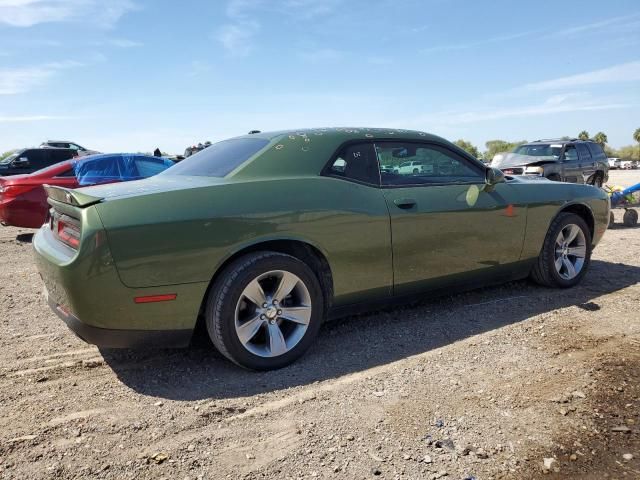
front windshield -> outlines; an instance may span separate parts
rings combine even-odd
[[[522,145],[517,147],[514,151],[514,153],[522,155],[534,156],[543,157],[552,157],[559,158],[562,146],[558,145],[544,144],[533,144],[531,145]]]
[[[10,163],[17,158],[21,152],[15,152],[7,157],[1,160],[0,159],[0,164],[8,164]]]

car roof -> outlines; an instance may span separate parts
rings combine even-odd
[[[328,128],[316,128],[294,129],[255,133],[243,135],[236,138],[261,138],[269,140],[273,140],[279,137],[287,136],[302,137],[324,137],[327,139],[337,139],[343,142],[351,139],[356,140],[360,139],[365,140],[373,138],[376,139],[392,139],[397,138],[408,139],[435,140],[442,141],[442,138],[425,132],[413,130],[390,128],[348,127],[332,127]]]
[[[597,143],[592,140],[572,139],[542,139],[523,144],[523,145],[550,144],[550,143],[563,145],[569,143]]]
[[[255,156],[231,172],[230,176],[238,179],[271,177],[276,176],[317,175],[342,145],[349,142],[392,141],[416,141],[434,143],[451,148],[463,156],[470,157],[466,152],[443,138],[424,132],[413,130],[390,128],[349,127],[337,127],[333,128],[316,128],[263,132],[245,135],[235,138],[250,139],[264,139],[269,143]]]

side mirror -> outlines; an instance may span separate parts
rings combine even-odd
[[[29,160],[25,157],[21,157],[13,161],[12,166],[18,168],[28,167],[30,165]]]
[[[492,186],[505,181],[505,176],[503,172],[497,168],[491,167],[486,170],[485,182],[488,186]]]

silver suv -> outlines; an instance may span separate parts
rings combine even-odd
[[[550,180],[575,183],[589,184],[600,187],[608,180],[609,163],[601,145],[589,140],[570,139],[572,140],[540,140],[518,146],[512,152],[496,154],[490,166],[498,168],[508,175],[532,175],[545,177]]]

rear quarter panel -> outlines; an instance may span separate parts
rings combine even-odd
[[[137,288],[211,281],[214,274],[229,257],[249,246],[271,240],[291,239],[309,243],[325,255],[331,268],[334,284],[334,303],[338,305],[359,302],[374,294],[390,295],[392,284],[391,236],[387,207],[381,191],[375,188],[326,177],[300,177],[294,178],[228,183],[161,192],[121,199],[112,199],[96,206],[107,233],[110,248],[122,282],[129,287]]]

